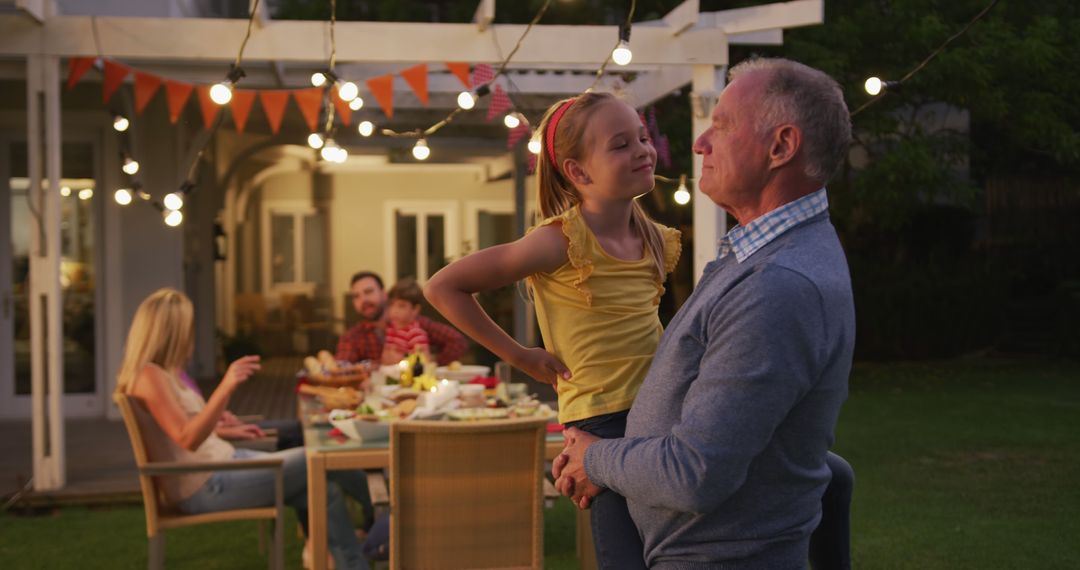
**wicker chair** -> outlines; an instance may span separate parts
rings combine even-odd
[[[139,473],[139,479],[143,497],[149,546],[149,568],[153,570],[164,568],[165,542],[163,531],[183,527],[207,523],[240,520],[273,521],[273,545],[269,558],[269,567],[273,570],[283,568],[283,555],[284,535],[283,471],[281,459],[254,459],[217,462],[183,463],[149,462],[137,414],[153,421],[148,412],[136,399],[124,394],[115,394],[114,399],[120,409],[132,446]],[[228,470],[235,469],[274,469],[276,478],[274,505],[270,507],[243,509],[197,514],[186,514],[161,502],[162,495],[155,478],[162,476],[198,472]]]
[[[538,569],[543,568],[543,489],[545,421],[529,419],[462,423],[430,421],[395,422],[391,431],[391,505],[390,568],[395,569],[507,568]]]

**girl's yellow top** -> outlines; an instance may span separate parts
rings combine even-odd
[[[533,274],[529,279],[545,348],[559,358],[571,371],[571,379],[558,381],[559,421],[564,423],[629,409],[650,365],[662,332],[662,327],[658,315],[658,304],[664,292],[663,279],[656,275],[655,263],[646,250],[639,261],[623,261],[607,254],[584,222],[578,206],[546,220],[538,226],[558,223],[568,241],[568,262],[554,272]],[[681,252],[680,231],[657,224],[664,239],[664,275],[673,271]]]

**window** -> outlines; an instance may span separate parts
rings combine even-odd
[[[301,292],[312,294],[317,286],[325,284],[327,280],[326,243],[327,228],[325,215],[303,204],[273,202],[266,205],[263,212],[263,290],[269,292]]]
[[[457,231],[457,202],[428,202],[396,202],[386,204],[387,236],[385,258],[390,266],[386,272],[396,280],[407,277],[415,277],[421,284],[459,255]]]

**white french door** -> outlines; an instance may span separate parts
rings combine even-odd
[[[421,285],[436,272],[460,255],[458,201],[397,201],[384,203],[384,258],[386,265],[387,286],[405,277],[414,277]]]

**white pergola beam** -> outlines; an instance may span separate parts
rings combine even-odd
[[[729,34],[735,34],[775,29],[784,29],[824,23],[824,0],[796,0],[717,12],[703,13],[699,19],[699,27],[718,28]]]
[[[672,66],[660,70],[639,76],[625,88],[625,92],[632,104],[638,107],[646,106],[666,96],[676,89],[680,88],[691,81],[691,68],[687,66]]]
[[[783,30],[778,29],[772,30],[765,30],[741,33],[728,35],[728,42],[732,45],[774,45],[778,46],[783,44]]]
[[[495,0],[480,0],[473,21],[477,24],[478,32],[485,32],[494,20],[495,14]]]
[[[678,36],[696,24],[699,18],[699,0],[685,0],[684,2],[672,10],[661,19],[668,27],[673,36]]]
[[[248,22],[238,19],[143,18],[66,16],[48,18],[41,26],[18,16],[0,15],[0,27],[7,34],[0,46],[0,56],[22,56],[35,53],[63,57],[100,55],[94,43],[94,21],[103,55],[133,62],[145,59],[167,61],[213,61],[228,62],[235,59]],[[495,45],[514,45],[525,31],[526,25],[492,25],[486,33],[478,33],[475,24],[447,24],[380,22],[337,22],[337,59],[342,62],[356,61],[406,64],[443,61],[494,62],[502,61]],[[534,27],[515,56],[514,63],[559,65],[601,61],[608,56],[618,28],[611,26],[585,26],[543,25]],[[326,46],[320,41],[298,41],[298,38],[322,38],[325,22],[275,20],[253,33],[243,53],[246,61],[318,62],[327,60]],[[636,63],[650,65],[723,64],[727,53],[714,49],[714,41],[702,41],[704,36],[723,36],[712,29],[694,29],[674,39],[668,27],[638,27],[633,36]]]

